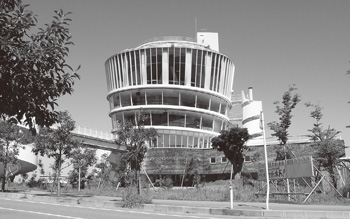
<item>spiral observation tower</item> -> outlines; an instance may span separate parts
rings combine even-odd
[[[110,106],[110,116],[112,120],[112,126],[114,131],[118,128],[118,124],[124,121],[132,119],[141,112],[149,118],[145,123],[145,127],[152,127],[158,131],[157,139],[151,146],[157,148],[192,148],[205,149],[211,147],[211,138],[217,136],[221,130],[227,129],[229,120],[227,115],[231,105],[231,96],[234,74],[234,63],[226,56],[218,52],[218,33],[204,33],[197,33],[197,40],[179,37],[168,37],[156,38],[133,49],[127,49],[109,58],[105,64],[108,89],[108,99]]]

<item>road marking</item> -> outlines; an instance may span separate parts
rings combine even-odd
[[[118,212],[130,213],[135,214],[154,215],[172,217],[188,218],[203,219],[218,219],[227,218],[227,216],[224,216],[220,217],[210,215],[206,216],[200,216],[184,214],[169,214],[164,213],[154,212],[141,211],[129,210],[124,210],[126,209],[121,210],[109,208],[90,207],[86,206],[73,205],[57,203],[52,203],[35,201],[25,200],[19,200],[7,198],[0,198],[1,199],[6,200],[10,200],[20,202],[38,203],[40,204],[49,205],[62,206],[74,208],[79,208],[97,210],[111,211]],[[74,219],[87,219],[85,218],[71,217],[67,216],[62,216],[64,217]]]
[[[0,209],[4,210],[13,211],[28,213],[43,215],[50,216],[58,217],[62,218],[75,219],[84,219],[86,218],[74,217],[62,215],[53,214],[40,212],[33,211],[23,210],[18,209],[6,208],[0,207]]]

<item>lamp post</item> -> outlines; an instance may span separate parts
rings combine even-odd
[[[267,186],[266,203],[266,210],[269,210],[269,195],[270,191],[269,182],[268,162],[267,156],[267,152],[266,139],[264,123],[264,115],[262,110],[260,113],[260,117],[261,123],[260,128],[262,129],[263,133],[264,150],[265,164],[266,178]]]

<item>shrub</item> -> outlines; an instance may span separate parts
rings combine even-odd
[[[140,196],[137,192],[137,188],[135,187],[129,186],[131,187],[126,188],[126,195],[124,192],[123,195],[122,201],[123,201],[122,207],[131,208],[139,208],[141,204],[150,204],[152,201],[152,197],[149,192],[148,190],[143,190]]]
[[[350,196],[350,179],[348,180],[347,181],[345,186],[340,189],[342,190],[340,190],[343,197],[349,198]]]

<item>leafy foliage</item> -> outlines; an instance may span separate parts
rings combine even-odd
[[[223,130],[219,136],[213,138],[211,142],[213,148],[223,152],[228,160],[230,160],[230,161],[233,166],[233,177],[242,170],[242,168],[244,160],[243,151],[245,142],[250,138],[250,136],[247,129],[245,128],[234,127],[229,130]]]
[[[2,183],[1,187],[2,191],[5,191],[5,186],[8,176],[7,172],[8,168],[8,165],[13,165],[17,164],[17,159],[19,152],[19,143],[20,143],[23,136],[23,134],[19,128],[19,127],[14,124],[9,120],[11,119],[3,120],[5,119],[0,119],[0,162],[3,166],[3,173],[0,173]]]
[[[116,132],[117,138],[115,142],[116,144],[121,146],[125,146],[127,150],[122,156],[121,165],[121,172],[127,172],[128,169],[135,172],[135,176],[133,184],[137,181],[138,183],[139,173],[140,169],[147,150],[147,146],[152,144],[152,142],[156,139],[157,133],[155,129],[151,128],[145,128],[144,123],[147,119],[146,115],[141,114],[136,118],[121,124],[119,129]]]
[[[310,138],[315,142],[314,147],[315,148],[314,159],[316,160],[318,167],[323,169],[327,171],[330,175],[333,186],[337,189],[337,169],[336,169],[340,162],[339,158],[345,156],[345,146],[343,141],[336,139],[337,135],[341,132],[329,127],[327,129],[323,129],[322,124],[320,121],[323,118],[322,109],[323,108],[318,105],[313,104],[309,103],[305,103],[307,107],[313,107],[313,109],[310,113],[310,117],[314,118],[317,121],[314,124],[313,128],[309,130],[311,133]]]
[[[108,160],[108,153],[104,153],[101,157],[101,160],[95,166],[94,171],[93,169],[94,177],[98,179],[98,183],[97,188],[103,187],[104,186],[109,185],[114,178],[112,172],[112,165]]]
[[[296,94],[292,94],[297,88],[296,89],[294,85],[289,87],[288,91],[287,91],[283,94],[282,101],[282,106],[279,106],[280,102],[278,101],[273,102],[276,106],[276,110],[275,112],[280,116],[279,121],[280,119],[280,122],[274,121],[267,124],[272,131],[274,131],[271,136],[276,136],[280,142],[281,145],[285,145],[287,143],[288,139],[288,129],[291,125],[292,111],[296,106],[300,100],[300,95]]]
[[[293,85],[283,94],[282,101],[282,107],[279,101],[275,101],[274,103],[276,106],[276,112],[280,117],[279,122],[275,121],[268,123],[267,125],[274,133],[270,134],[273,136],[276,136],[280,143],[280,146],[275,146],[276,156],[276,160],[283,160],[292,158],[293,154],[286,144],[288,140],[288,129],[291,125],[292,111],[300,101],[300,94],[293,94],[294,91],[298,89]]]
[[[68,56],[69,50],[68,46],[72,45],[71,36],[68,27],[71,19],[67,18],[68,13],[65,13],[61,10],[55,12],[54,20],[43,28],[39,28],[39,32],[33,34],[32,28],[37,27],[37,20],[32,11],[27,9],[29,5],[22,5],[22,1],[18,0],[5,0],[0,2],[0,110],[0,116],[5,115],[9,117],[16,117],[17,121],[21,121],[23,118],[25,124],[29,126],[32,132],[35,133],[34,125],[45,126],[49,126],[58,121],[58,112],[54,110],[57,105],[57,98],[63,95],[73,93],[74,79],[79,79],[79,75],[72,68],[66,63],[65,58]]]
[[[97,162],[96,155],[96,150],[94,149],[90,149],[88,148],[84,149],[81,147],[79,147],[72,152],[71,158],[71,162],[73,165],[73,169],[69,174],[69,180],[70,184],[74,186],[78,186],[79,182],[79,167],[80,169],[80,179],[82,183],[81,182],[80,187],[82,190],[85,186],[85,182],[87,181],[86,175],[87,177],[88,167],[93,165]]]
[[[65,161],[71,158],[74,154],[76,149],[80,148],[80,142],[73,138],[71,131],[73,131],[75,127],[75,122],[71,118],[68,112],[59,112],[58,119],[59,123],[57,128],[55,129],[45,127],[41,129],[36,137],[35,142],[33,149],[33,152],[42,156],[46,155],[48,157],[54,159],[54,164],[53,166],[56,170],[57,176],[59,180],[61,171],[62,165]],[[58,187],[57,195],[60,195],[59,186]]]

